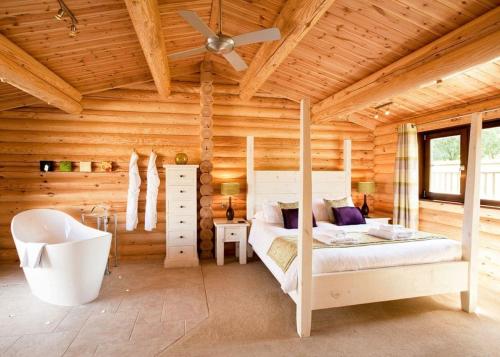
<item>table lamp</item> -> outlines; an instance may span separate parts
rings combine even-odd
[[[240,187],[239,183],[222,183],[221,186],[221,195],[228,196],[229,196],[229,202],[228,207],[226,213],[226,217],[229,221],[233,220],[234,216],[234,211],[231,205],[231,196],[236,195],[240,193]]]
[[[363,205],[361,209],[361,212],[365,218],[368,217],[369,213],[369,208],[367,204],[367,194],[370,194],[375,192],[375,183],[373,182],[358,182],[358,192],[364,194],[364,201]]]

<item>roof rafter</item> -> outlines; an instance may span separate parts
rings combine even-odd
[[[69,113],[79,113],[82,109],[80,92],[74,88],[26,52],[12,42],[6,37],[0,34],[0,77],[2,82],[5,82],[45,102]],[[29,97],[21,100],[17,99],[13,100],[19,105],[25,103],[35,101]]]
[[[131,19],[152,76],[158,91],[162,97],[168,96],[170,92],[170,72],[165,42],[157,0],[125,0],[128,12]]]
[[[308,1],[298,0],[288,0],[284,6],[274,24],[274,27],[279,27],[281,34],[281,39],[277,41],[266,42],[262,44],[254,58],[250,64],[240,84],[241,91],[240,96],[244,99],[250,99],[259,89],[306,35],[314,26],[336,0],[312,0]]]
[[[312,107],[314,122],[324,122],[338,116],[346,115],[380,103],[404,92],[421,86],[462,72],[477,65],[491,61],[500,56],[500,7],[498,7],[397,61],[323,100]]]

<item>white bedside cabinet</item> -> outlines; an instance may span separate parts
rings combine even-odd
[[[164,165],[166,176],[166,255],[164,263],[165,268],[176,267],[184,267],[197,266],[199,263],[197,249],[197,171],[198,165]]]
[[[239,260],[240,264],[246,264],[247,260],[247,232],[250,224],[243,218],[236,218],[232,221],[228,221],[224,218],[214,218],[214,224],[216,228],[216,251],[217,265],[224,265],[224,243],[229,242],[237,242],[237,257],[239,254]]]
[[[371,223],[388,224],[392,221],[392,218],[388,217],[368,217],[366,218],[366,222],[367,224]]]

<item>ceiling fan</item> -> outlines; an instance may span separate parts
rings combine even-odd
[[[231,37],[222,33],[222,0],[220,0],[219,7],[219,21],[218,32],[216,33],[200,19],[198,15],[192,11],[179,11],[179,14],[195,29],[201,33],[207,38],[204,46],[175,53],[167,56],[171,60],[175,60],[192,56],[208,52],[222,55],[232,66],[237,71],[243,71],[248,67],[244,60],[234,50],[234,48],[245,45],[255,43],[271,41],[280,39],[281,35],[279,29],[275,27],[248,33]]]

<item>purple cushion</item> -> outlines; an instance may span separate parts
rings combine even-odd
[[[360,209],[357,207],[340,207],[338,208],[332,207],[333,212],[335,219],[335,224],[340,226],[347,225],[351,225],[366,224],[365,218],[363,216]]]
[[[284,224],[284,228],[287,229],[297,229],[298,227],[298,222],[299,210],[298,208],[295,208],[291,209],[283,209],[281,210],[282,212]],[[314,215],[314,213],[312,218],[313,222],[313,227],[317,227],[316,221]]]

